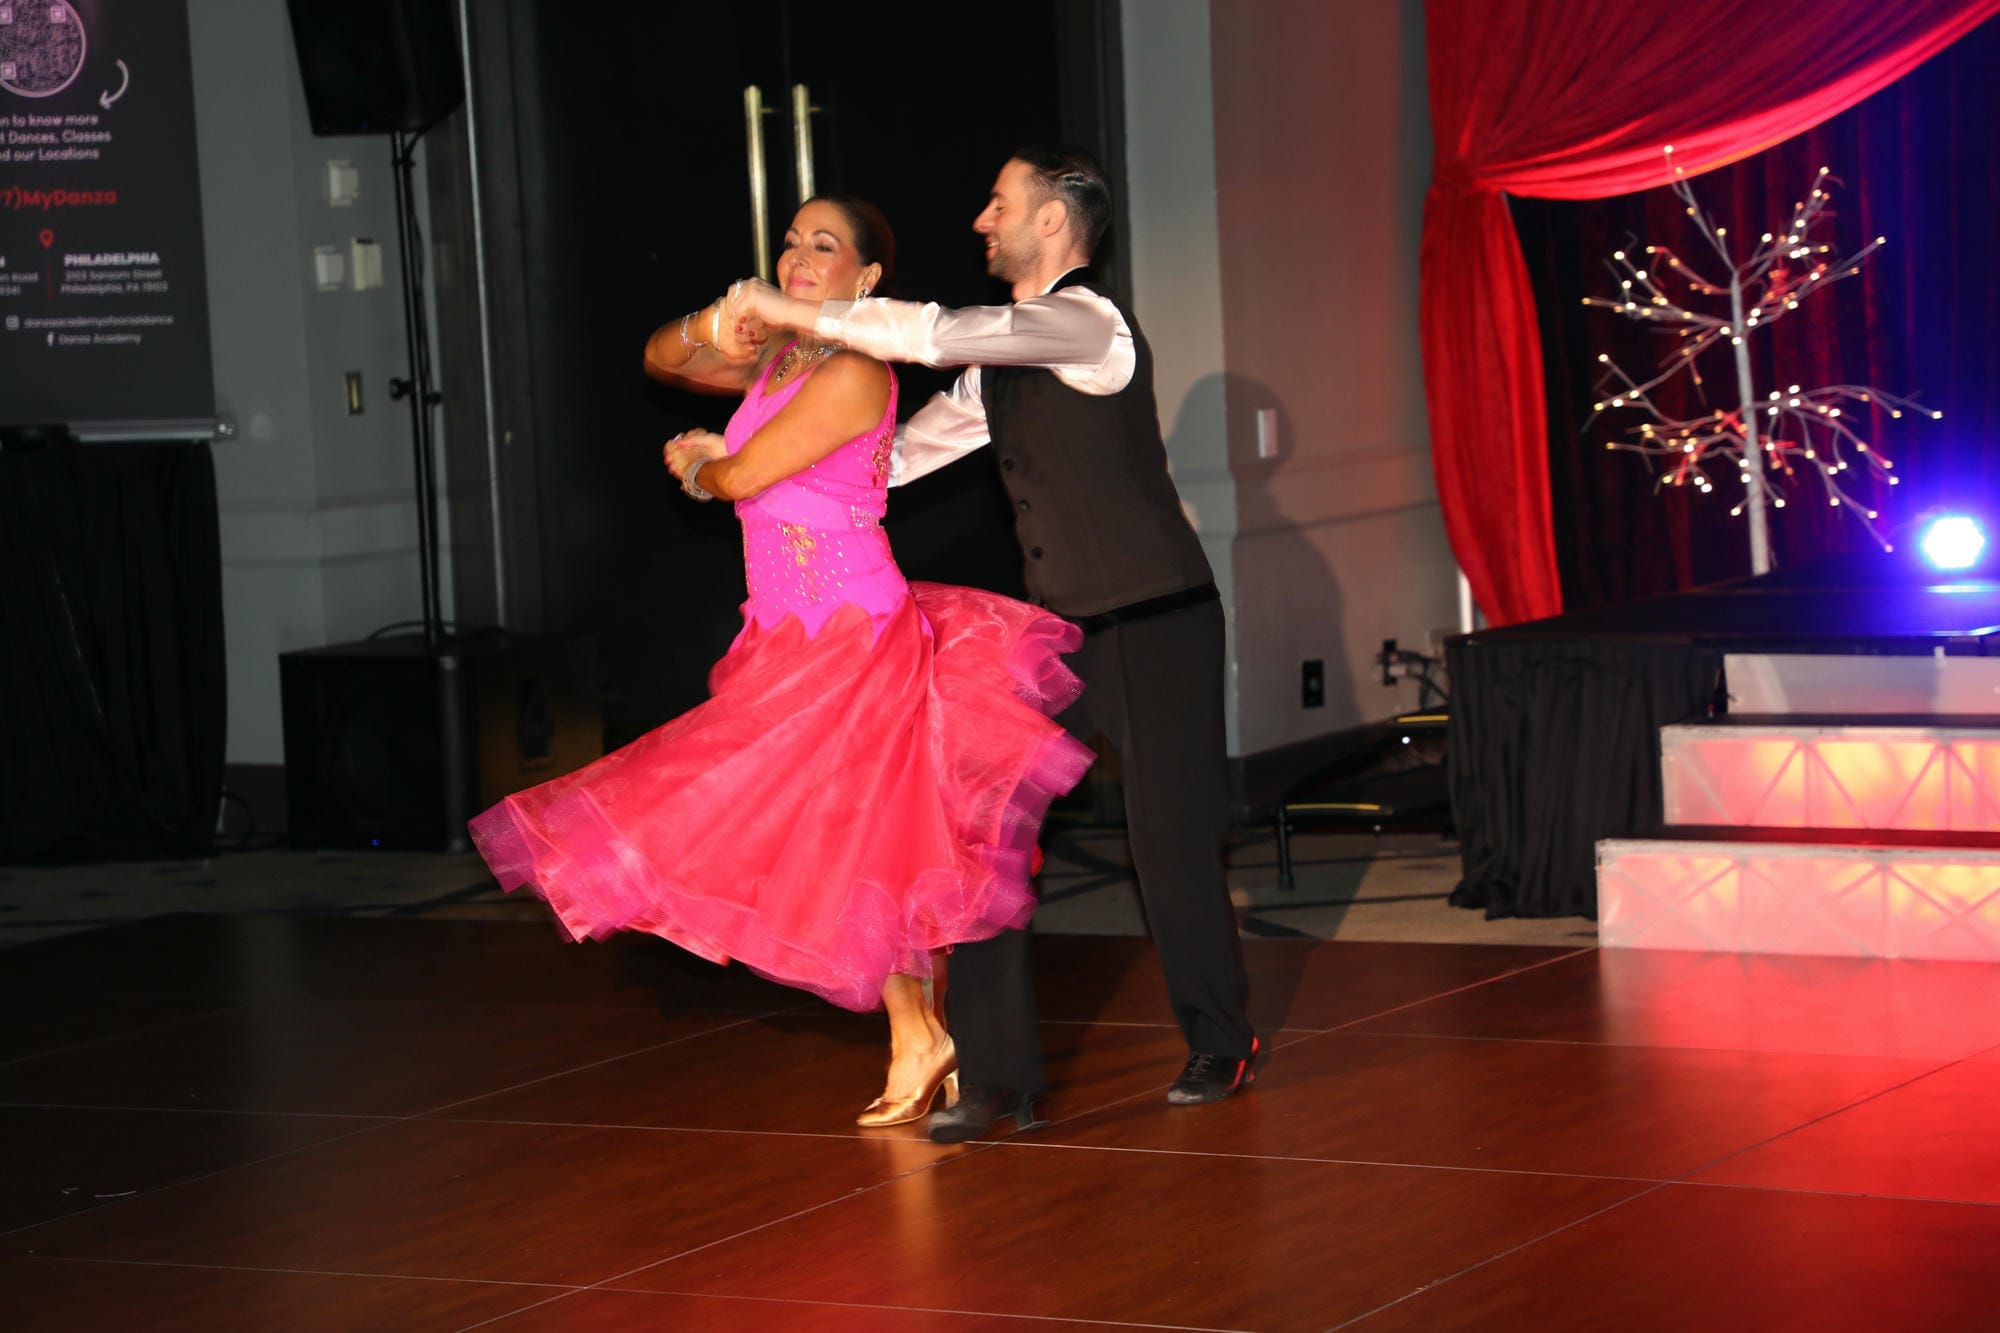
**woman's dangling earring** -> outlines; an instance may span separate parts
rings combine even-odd
[[[871,288],[864,282],[859,288],[854,299],[857,301],[865,299],[869,296]]]

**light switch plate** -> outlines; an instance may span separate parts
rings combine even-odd
[[[333,207],[351,207],[360,197],[359,171],[349,160],[327,160],[325,186],[327,203]]]
[[[1273,460],[1279,456],[1279,420],[1277,408],[1263,408],[1256,411],[1256,440],[1257,458],[1264,460]]]
[[[315,277],[317,289],[323,292],[340,290],[345,284],[347,268],[346,258],[339,246],[316,246],[313,252]]]

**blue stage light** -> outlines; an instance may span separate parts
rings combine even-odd
[[[1965,570],[1977,563],[1986,545],[1986,537],[1979,523],[1972,518],[1960,514],[1935,518],[1923,530],[1919,544],[1926,560],[1935,568],[1942,570]]]

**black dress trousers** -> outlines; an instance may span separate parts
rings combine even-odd
[[[1080,650],[1065,659],[1085,685],[1082,697],[1058,719],[1072,734],[1087,740],[1102,731],[1123,759],[1128,834],[1145,909],[1161,959],[1173,1012],[1191,1049],[1237,1060],[1250,1056],[1251,1039],[1242,951],[1221,862],[1228,823],[1225,725],[1223,715],[1224,620],[1220,602],[1210,601],[1089,631]],[[950,1019],[965,1081],[1034,1093],[1046,1090],[1028,930],[958,946],[951,960]]]

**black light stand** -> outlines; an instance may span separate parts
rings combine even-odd
[[[446,632],[442,594],[437,408],[445,401],[435,385],[425,294],[425,250],[415,175],[415,148],[427,129],[442,122],[465,100],[460,47],[450,0],[286,0],[310,119],[315,136],[389,136],[407,359],[405,375],[388,380],[389,397],[407,401],[412,438],[423,637],[387,625],[363,641],[280,653],[289,831],[297,846],[363,846],[455,851],[466,848],[466,821],[475,811],[478,766],[470,718],[470,676],[464,647]]]
[[[427,648],[436,653],[444,639],[439,567],[437,493],[432,410],[442,402],[442,394],[433,388],[427,316],[422,286],[423,277],[422,232],[417,219],[413,179],[414,150],[422,132],[390,132],[401,278],[410,379],[394,378],[388,383],[391,398],[408,400],[412,426],[416,484],[423,632]]]

